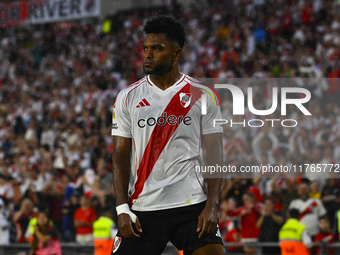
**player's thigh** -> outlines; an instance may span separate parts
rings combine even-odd
[[[112,255],[131,255],[140,254],[157,255],[161,255],[165,248],[167,244],[168,240],[165,236],[161,234],[155,235],[148,235],[148,233],[144,234],[144,228],[142,233],[135,232],[141,236],[138,238],[125,238],[121,236],[120,232],[118,232],[116,237],[115,237],[112,249]]]
[[[152,213],[148,214],[149,213],[141,213],[135,212],[138,217],[142,227],[143,232],[138,232],[134,224],[133,225],[133,230],[141,237],[133,238],[124,238],[119,230],[113,244],[112,255],[133,255],[137,254],[160,255],[163,251],[168,243],[169,237],[169,229],[165,222],[156,217],[152,217]]]
[[[181,223],[177,225],[171,234],[170,240],[179,250],[183,250],[185,255],[192,254],[197,250],[201,248],[210,244],[219,244],[222,249],[222,255],[223,253],[223,242],[217,225],[217,227],[214,233],[207,234],[201,238],[199,238],[199,233],[195,230],[197,230],[198,221],[198,217],[200,213],[199,209],[198,211],[194,212],[184,213],[178,217],[182,217],[186,220],[181,222]]]
[[[218,243],[210,243],[212,244],[208,244],[200,248],[199,248],[192,253],[192,255],[224,255],[224,252],[223,245]]]

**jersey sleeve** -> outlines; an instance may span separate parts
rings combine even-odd
[[[316,200],[318,204],[318,216],[320,217],[324,216],[327,212],[324,206],[321,201],[321,200],[318,199]]]
[[[112,116],[112,128],[111,135],[114,136],[120,136],[128,138],[132,138],[131,131],[131,119],[126,104],[126,97],[124,93],[120,92],[117,97],[116,101],[114,105]]]
[[[310,236],[305,229],[302,234],[302,241],[304,245],[308,248],[312,247],[312,240]]]
[[[223,132],[223,128],[220,124],[216,124],[214,128],[214,120],[216,119],[220,119],[222,118],[221,114],[220,105],[218,99],[215,98],[213,94],[209,93],[205,93],[207,100],[206,99],[207,102],[206,107],[207,105],[206,115],[203,115],[202,122],[202,131],[203,135],[214,133],[221,133]]]

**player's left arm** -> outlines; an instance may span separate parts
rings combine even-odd
[[[215,232],[218,222],[219,203],[221,191],[222,179],[220,178],[207,178],[208,188],[208,196],[205,208],[201,213],[198,219],[198,223],[197,232],[199,232],[199,239],[206,234]],[[211,134],[204,135],[204,143],[206,148],[207,154],[207,166],[215,166],[217,165],[222,166],[223,161],[222,138],[222,133],[213,133]]]
[[[221,102],[218,97],[217,93],[209,89],[203,91],[206,96],[206,101],[207,105],[206,114],[202,116],[201,122],[203,139],[207,154],[207,158],[206,166],[222,166],[223,162],[223,156],[222,133],[223,129],[221,125],[214,125],[215,119],[222,119],[220,106]],[[206,179],[208,186],[208,196],[205,207],[199,216],[198,223],[197,232],[199,232],[199,238],[208,233],[213,233],[216,229],[218,222],[218,210],[221,191],[222,179],[217,176],[210,176]],[[210,93],[206,91],[210,90]]]

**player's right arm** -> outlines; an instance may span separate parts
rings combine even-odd
[[[136,229],[140,232],[142,232],[141,226],[137,217],[130,210],[128,200],[128,193],[130,174],[131,169],[130,162],[130,157],[132,140],[131,129],[131,119],[127,107],[125,93],[120,92],[117,98],[114,109],[112,119],[113,150],[112,161],[113,159],[113,184],[116,197],[118,220],[118,227],[123,237],[128,238],[134,238],[140,236],[134,232],[131,222],[135,222]]]
[[[113,136],[113,182],[116,198],[117,206],[128,204],[128,189],[130,174],[130,160],[131,142],[131,138],[120,137],[118,136]],[[132,223],[130,215],[126,213],[118,214],[118,226],[121,233],[123,237],[130,238],[139,237],[139,235],[135,233],[132,227]],[[138,231],[142,232],[141,226],[137,217],[135,225]]]

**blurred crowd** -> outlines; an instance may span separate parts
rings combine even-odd
[[[237,78],[287,78],[298,79],[295,86],[306,87],[312,94],[312,98],[306,106],[313,116],[305,116],[295,107],[288,107],[286,119],[298,119],[298,126],[294,128],[285,128],[279,125],[255,128],[235,126],[224,128],[224,162],[238,167],[242,165],[340,164],[340,87],[338,78],[340,74],[340,6],[338,1],[330,0],[244,0],[240,1],[214,0],[199,1],[194,5],[185,7],[174,1],[165,1],[165,7],[158,10],[130,10],[110,17],[110,28],[103,31],[103,23],[97,20],[58,23],[10,28],[1,28],[0,49],[0,228],[0,243],[25,242],[29,239],[29,222],[39,210],[47,210],[55,227],[63,241],[75,241],[78,234],[91,234],[91,222],[107,211],[115,211],[115,202],[112,180],[111,166],[112,142],[110,134],[113,103],[119,91],[144,76],[142,65],[143,24],[157,13],[168,13],[180,19],[185,25],[187,32],[187,42],[180,63],[180,71],[196,78],[213,78],[220,81]],[[277,215],[283,219],[269,223],[281,225],[293,200],[309,201],[309,197],[317,202],[319,216],[326,216],[331,229],[335,224],[339,203],[340,185],[334,167],[325,172],[294,176],[279,174],[269,179],[256,174],[225,179],[222,194],[220,227],[227,241],[267,240],[266,230],[257,221],[263,216]],[[257,85],[252,99],[256,109],[268,109],[271,104],[271,90],[274,85],[269,81],[264,85]],[[232,116],[232,104],[230,94],[222,97],[222,113],[224,118],[239,121],[255,118],[250,112],[245,117]],[[88,225],[82,225],[83,220],[79,209],[89,211]],[[267,118],[281,119],[280,112],[276,112]],[[318,226],[314,227],[312,235],[317,236]],[[249,233],[249,223],[255,230]]]

